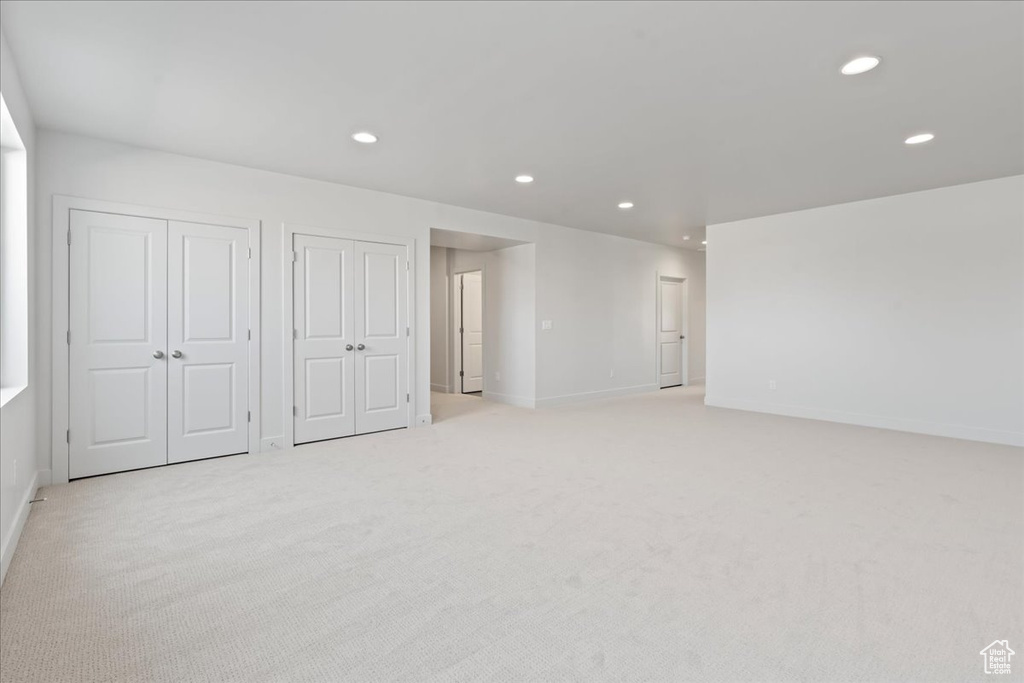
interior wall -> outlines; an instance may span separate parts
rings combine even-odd
[[[443,247],[430,246],[430,376],[431,390],[446,393],[450,391],[449,378],[448,347],[449,343],[448,250]]]
[[[36,282],[38,274],[33,265],[38,252],[34,204],[37,139],[34,120],[23,91],[17,68],[5,36],[0,32],[0,89],[26,150],[28,183],[27,231],[28,237],[28,386],[0,408],[0,582],[5,574],[29,509],[28,501],[32,498],[38,485],[48,484],[49,458],[41,467],[37,450],[36,431],[36,407],[39,394],[39,374],[37,365],[40,361],[38,329],[39,311]]]
[[[707,404],[1024,446],[1024,175],[711,226],[708,230],[708,359]]]
[[[43,130],[38,134],[37,213],[40,243],[40,325],[43,330],[37,352],[45,359],[45,376],[40,376],[40,429],[49,458],[51,318],[51,201],[56,194],[256,219],[262,221],[262,393],[261,433],[265,442],[281,436],[286,415],[282,377],[282,223],[413,237],[416,241],[417,372],[415,398],[419,416],[429,411],[430,373],[430,227],[532,242],[536,285],[527,296],[537,302],[532,324],[517,331],[536,345],[534,393],[539,401],[552,397],[562,401],[588,397],[587,391],[615,392],[628,385],[654,384],[655,270],[692,277],[691,310],[695,311],[691,366],[696,377],[703,366],[703,299],[703,254],[596,233],[351,187],[150,150],[72,134]],[[597,345],[603,366],[615,358],[622,372],[610,379],[606,370],[595,370],[577,360]],[[539,333],[536,317],[554,318],[555,330]]]
[[[537,307],[538,329],[537,356],[537,386],[538,406],[548,406],[587,398],[612,396],[656,389],[656,312],[658,274],[687,279],[688,285],[689,372],[691,384],[702,382],[705,374],[705,266],[703,253],[663,247],[610,236],[600,240],[577,241],[565,234],[549,234],[537,252]],[[551,320],[551,330],[541,330],[543,320]]]

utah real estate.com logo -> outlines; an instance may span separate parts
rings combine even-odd
[[[979,652],[984,659],[984,674],[1011,674],[1011,658],[1016,654],[1008,645],[1008,640],[996,640]]]

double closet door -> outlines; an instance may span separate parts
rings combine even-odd
[[[248,451],[249,250],[247,229],[75,210],[71,211],[69,356],[70,366],[69,477],[76,478]]]
[[[408,426],[408,264],[405,246],[296,234],[293,242],[294,442],[298,444]]]

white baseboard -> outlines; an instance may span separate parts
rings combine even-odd
[[[45,487],[46,486],[50,486],[52,482],[52,474],[51,470],[48,469],[44,470],[39,470],[37,474],[37,488]]]
[[[557,406],[600,399],[623,396],[654,391],[659,388],[657,384],[645,384],[635,386],[571,394],[537,399],[536,404],[537,408]]]
[[[531,409],[535,407],[535,400],[529,397],[510,395],[487,391],[482,392],[482,398],[488,400],[513,406]]]
[[[0,552],[0,583],[1,585],[12,560],[17,544],[30,511],[30,501],[34,498],[38,488],[39,472],[35,472],[20,502],[11,528],[3,540]]]
[[[424,414],[416,417],[415,426],[427,426],[432,424],[432,414]]]
[[[445,393],[449,393],[449,388],[447,385],[435,384],[432,383],[430,386],[430,390],[434,392]]]
[[[688,378],[688,385],[701,384],[705,382],[705,376],[696,377]]]
[[[833,422],[967,440],[1024,447],[1024,433],[941,423],[912,419],[882,416],[755,401],[713,397],[707,394],[704,401],[707,406],[733,409]]]

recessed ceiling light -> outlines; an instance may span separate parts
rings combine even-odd
[[[352,134],[352,139],[360,143],[366,144],[370,144],[374,143],[378,141],[378,137],[372,133],[364,131]]]
[[[707,245],[707,241],[705,239],[703,242],[702,240],[702,245]]]
[[[910,145],[915,145],[925,143],[930,141],[934,139],[934,134],[930,133],[920,133],[907,138],[904,143]]]
[[[692,238],[688,235],[684,235],[682,239],[685,241],[687,241],[691,239]]]
[[[856,75],[864,73],[873,69],[879,65],[880,59],[874,56],[860,56],[846,63],[841,69],[841,73],[845,75]]]
[[[618,203],[618,208],[623,209],[630,209],[634,206],[633,202],[626,201]]]
[[[516,176],[515,181],[519,183],[525,184],[532,183],[534,180],[533,176],[528,175],[520,175]]]

